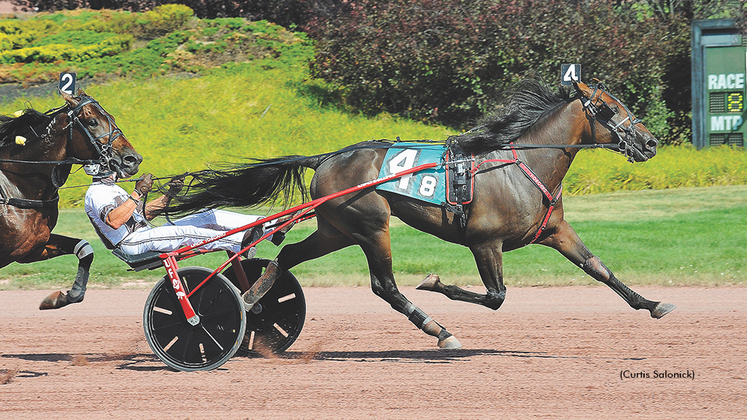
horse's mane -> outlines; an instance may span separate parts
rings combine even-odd
[[[53,110],[46,113],[40,112],[31,108],[27,108],[22,115],[16,117],[0,115],[0,149],[15,144],[15,135],[26,135],[35,132],[39,135],[43,134],[40,130],[46,127],[51,121],[57,113]]]
[[[531,127],[542,117],[562,104],[567,103],[574,98],[571,89],[561,89],[554,92],[542,79],[528,78],[518,83],[505,93],[499,105],[499,111],[480,120],[476,129],[467,133],[449,138],[448,142],[466,153],[485,153],[496,149],[502,145],[515,141]]]

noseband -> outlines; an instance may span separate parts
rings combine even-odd
[[[618,138],[617,151],[625,155],[630,162],[634,162],[636,157],[645,159],[645,157],[639,149],[634,146],[635,132],[635,125],[641,123],[642,120],[635,118],[631,111],[626,106],[610,93],[606,91],[606,86],[600,83],[595,86],[590,98],[586,98],[583,92],[576,86],[577,93],[584,109],[588,115],[600,123]],[[613,121],[613,116],[619,113],[613,109],[601,98],[604,92],[626,110],[627,116],[618,122]],[[598,90],[600,93],[596,101],[594,100]],[[592,133],[594,133],[594,127],[592,124]]]

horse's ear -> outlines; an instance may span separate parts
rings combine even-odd
[[[587,85],[581,82],[579,82],[573,81],[574,86],[578,92],[579,92],[585,96],[588,97],[592,94],[592,92],[591,88]]]
[[[60,89],[60,93],[63,98],[67,103],[69,106],[74,107],[78,105],[80,101],[71,95],[61,90]]]

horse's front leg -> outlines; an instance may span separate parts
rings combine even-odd
[[[441,293],[453,300],[463,301],[482,305],[494,310],[499,309],[505,299],[506,289],[503,283],[502,258],[501,243],[490,243],[470,247],[475,259],[481,279],[487,290],[486,295],[468,291],[456,286],[443,284],[437,275],[431,273],[418,285],[416,289],[433,291]]]
[[[597,256],[593,255],[583,243],[575,231],[567,222],[563,221],[554,233],[539,243],[556,249],[568,259],[581,268],[594,279],[607,285],[626,301],[634,310],[644,309],[648,310],[653,318],[660,318],[675,309],[675,305],[647,300],[621,282],[604,264]]]
[[[60,235],[52,234],[49,240],[40,253],[28,257],[21,262],[28,262],[44,260],[64,255],[74,254],[78,259],[78,269],[75,280],[71,289],[66,292],[58,291],[51,294],[42,301],[39,308],[40,310],[53,309],[58,309],[72,303],[78,303],[83,301],[89,277],[90,267],[94,258],[94,251],[90,244],[85,240],[76,238],[72,238]]]

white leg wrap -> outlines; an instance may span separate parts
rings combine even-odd
[[[85,240],[81,240],[74,248],[74,253],[78,259],[82,259],[94,253],[92,246]]]

